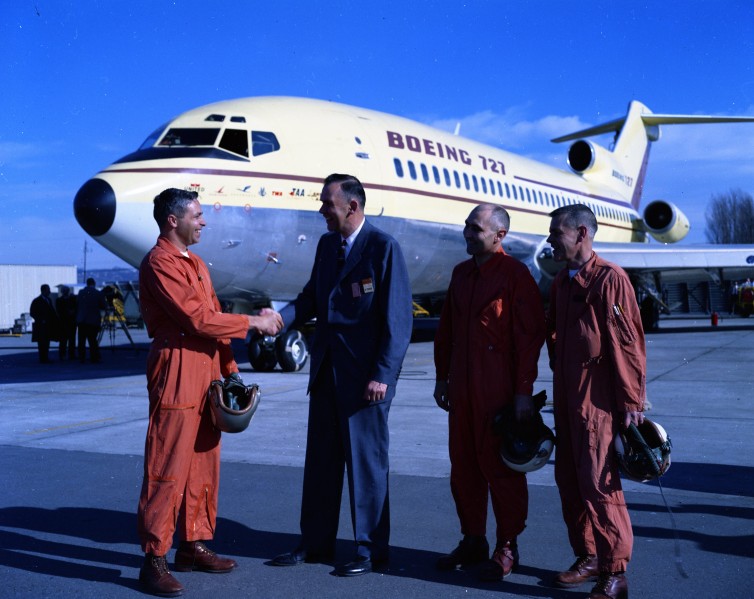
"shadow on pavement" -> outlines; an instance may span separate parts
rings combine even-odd
[[[0,565],[43,575],[106,583],[138,589],[138,581],[129,574],[127,578],[122,577],[122,568],[139,569],[143,560],[135,540],[135,514],[99,508],[65,508],[49,509],[30,507],[9,507],[0,510],[0,526],[16,530],[0,530]],[[222,554],[267,560],[294,547],[299,535],[252,529],[234,520],[218,517],[218,526],[223,532],[211,545],[212,549]],[[380,571],[385,575],[486,590],[493,588],[491,584],[477,581],[478,568],[445,572],[438,572],[433,566],[440,553],[392,546],[390,567]],[[535,597],[567,598],[572,594],[545,586],[552,571],[522,564],[516,572],[542,580],[540,587],[506,581],[505,592]],[[101,544],[134,544],[133,553],[88,546],[75,541],[69,543],[40,538],[46,535],[68,536]],[[337,540],[336,555],[347,557],[354,547],[351,541]],[[90,565],[78,563],[83,561],[101,565]]]
[[[682,462],[673,462],[666,475],[661,478],[662,487],[680,490],[704,492],[725,495],[733,495],[749,497],[754,497],[754,467],[717,464]],[[657,480],[646,484],[652,486],[658,486]]]
[[[82,363],[77,360],[57,360],[57,352],[50,351],[52,364],[39,364],[36,351],[24,351],[0,355],[0,368],[5,383],[19,383],[51,381],[85,380],[145,374],[148,344],[138,344],[134,347],[126,346],[118,346],[114,349],[102,348],[102,362],[95,364],[88,362]]]

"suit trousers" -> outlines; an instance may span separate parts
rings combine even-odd
[[[43,327],[39,327],[39,332],[36,333],[36,338],[38,346],[38,356],[41,363],[49,362],[49,349],[51,341],[48,331]]]
[[[300,526],[303,548],[312,553],[333,554],[338,528],[344,473],[347,468],[352,523],[359,555],[379,560],[387,558],[390,526],[388,480],[389,465],[388,456],[389,437],[387,424],[390,400],[366,406],[361,397],[365,389],[356,389],[342,381],[338,386],[338,379],[329,357],[324,360],[310,392],[309,417]]]
[[[90,360],[97,363],[101,358],[101,354],[97,338],[101,328],[99,325],[92,325],[84,323],[78,323],[78,349],[79,359],[84,361],[86,357],[86,344],[88,343],[90,351]]]

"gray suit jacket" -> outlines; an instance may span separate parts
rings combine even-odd
[[[412,332],[412,299],[407,269],[400,247],[396,240],[366,221],[351,249],[341,272],[337,273],[337,254],[342,238],[338,232],[327,233],[320,238],[310,279],[295,301],[284,308],[281,313],[287,326],[298,326],[316,317],[314,339],[312,343],[309,390],[316,379],[323,359],[329,353],[337,380],[352,386],[353,401],[359,401],[368,381],[374,380],[388,385],[387,401],[392,398]]]

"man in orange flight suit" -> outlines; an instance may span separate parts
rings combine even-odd
[[[464,236],[471,259],[458,264],[454,269],[435,338],[436,383],[434,396],[438,405],[449,412],[449,449],[451,464],[451,488],[464,537],[454,551],[439,558],[436,566],[442,570],[487,561],[479,575],[484,580],[500,580],[509,574],[518,562],[517,536],[524,530],[528,511],[528,493],[526,476],[507,467],[499,454],[500,440],[493,432],[493,420],[503,407],[513,403],[517,421],[533,416],[532,394],[540,351],[545,339],[544,311],[538,287],[526,266],[502,251],[502,243],[510,224],[508,213],[500,206],[482,203],[471,212],[465,223]],[[496,547],[490,560],[486,534],[488,494],[496,517]]]
[[[552,211],[549,240],[555,261],[567,262],[567,267],[557,275],[553,283],[547,320],[549,353],[552,365],[557,446],[555,464],[555,474],[570,542],[577,559],[569,570],[559,573],[554,581],[557,586],[569,588],[597,579],[590,595],[591,599],[624,598],[628,595],[625,571],[632,552],[633,536],[614,451],[614,437],[619,428],[641,423],[644,419],[646,357],[643,330],[634,290],[625,272],[618,267],[603,260],[592,251],[592,241],[597,229],[597,221],[592,211],[585,205],[568,205]]]
[[[163,596],[178,596],[184,589],[169,571],[165,556],[171,546],[176,524],[181,542],[176,554],[175,569],[181,571],[229,572],[237,565],[234,560],[220,557],[206,547],[203,541],[212,539],[215,531],[220,453],[220,432],[214,427],[206,398],[210,382],[224,376],[239,376],[228,338],[244,338],[251,327],[264,334],[276,334],[283,324],[279,314],[266,308],[257,316],[222,313],[205,262],[188,250],[188,246],[198,242],[205,223],[197,193],[168,188],[154,199],[154,216],[160,228],[160,235],[155,246],[145,257],[140,268],[140,306],[149,335],[153,340],[147,360],[147,384],[149,395],[149,422],[145,446],[144,478],[138,509],[138,525],[142,548],[146,555],[140,574],[140,581],[147,592]]]

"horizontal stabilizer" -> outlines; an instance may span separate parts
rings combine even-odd
[[[653,126],[669,124],[700,124],[723,123],[754,122],[754,117],[742,116],[685,115],[659,114],[649,113],[641,116],[643,123],[647,126]],[[620,132],[626,120],[626,116],[605,123],[550,140],[556,143],[575,140],[613,132]]]

